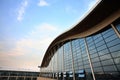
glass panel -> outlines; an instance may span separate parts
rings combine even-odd
[[[120,57],[120,51],[115,51],[117,52],[113,52],[111,53],[113,57]]]
[[[0,77],[0,80],[8,80],[8,77]]]
[[[110,54],[108,54],[106,55],[100,56],[100,59],[103,60],[110,59],[111,58]]]
[[[109,42],[117,38],[119,38],[115,35],[116,34],[112,35],[109,37],[105,38],[105,41],[108,42]],[[103,36],[104,36],[104,35],[103,34]]]
[[[97,58],[90,59],[93,61],[91,62],[98,62],[99,60],[98,56]]]
[[[25,80],[31,80],[31,78],[25,78]]]
[[[90,55],[91,58],[98,57],[98,54],[96,53]]]
[[[16,77],[10,77],[9,80],[16,80]]]
[[[102,67],[97,67],[99,68],[94,68],[94,71],[97,72],[103,72]]]
[[[104,71],[116,71],[116,69],[114,65],[110,65],[112,66],[105,66],[103,67]]]
[[[33,78],[32,80],[37,80],[37,78]]]
[[[119,24],[115,26],[117,27],[117,28],[120,33],[120,24]]]
[[[103,66],[104,65],[113,65],[114,64],[112,59],[108,59],[110,60],[106,60],[101,62]]]
[[[111,52],[117,51],[120,50],[120,44],[109,48]]]
[[[18,77],[17,80],[24,80],[24,77]]]
[[[120,56],[119,58],[115,58],[114,60],[116,64],[120,64]]]
[[[120,39],[116,38],[118,39],[114,39],[114,40],[107,43],[108,48],[109,47],[113,46],[117,44],[120,44]]]
[[[98,53],[100,56],[105,54],[109,53],[108,49],[105,49],[98,52]]]
[[[98,46],[97,50],[100,51],[107,48],[106,45],[103,45],[99,47]]]
[[[117,67],[120,72],[120,64],[118,65],[117,66]]]
[[[93,65],[93,67],[97,67],[101,66],[100,62],[95,62],[97,63],[92,63]]]

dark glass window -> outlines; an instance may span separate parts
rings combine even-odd
[[[9,76],[9,72],[1,72],[1,76]]]
[[[99,51],[103,50],[107,48],[106,45],[101,45],[103,46],[97,47],[97,50]]]
[[[111,28],[103,32],[102,33],[103,37],[105,38],[112,37],[110,36],[115,34],[115,33],[113,29]]]
[[[109,37],[105,38],[105,41],[108,42],[109,42],[117,38],[119,38],[115,35],[116,34],[112,35]]]
[[[87,39],[86,37],[87,43],[89,43],[93,42],[92,37],[88,37]]]
[[[84,68],[90,68],[90,67],[89,63],[88,65],[84,65]]]
[[[120,64],[118,65],[117,66],[117,67],[120,72]]]
[[[91,55],[92,54],[93,54],[97,52],[96,49],[91,50],[89,51]]]
[[[32,80],[37,80],[37,78],[33,78]]]
[[[110,50],[110,52],[112,52],[120,50],[120,44],[109,48]]]
[[[88,68],[84,70],[87,72],[91,72],[91,70],[92,69]]]
[[[104,65],[113,65],[114,64],[112,59],[108,59],[110,60],[106,60],[101,62],[103,66]]]
[[[98,57],[98,54],[96,53],[90,55],[91,58]]]
[[[120,64],[120,56],[119,58],[115,58],[114,60],[116,64]]]
[[[114,65],[110,65],[112,66],[103,66],[104,71],[116,71],[116,69]]]
[[[102,36],[100,34],[96,34],[98,35],[93,36],[94,41],[95,40],[100,37]]]
[[[95,41],[95,43],[98,43],[103,40],[101,36],[93,41]]]
[[[9,80],[16,80],[16,77],[10,77]]]
[[[31,80],[31,78],[25,78],[25,80]]]
[[[100,56],[105,54],[109,53],[108,49],[105,49],[98,52],[98,53]]]
[[[18,77],[18,79],[16,80],[24,80],[24,77]]]
[[[120,57],[120,51],[115,51],[117,52],[113,52],[111,53],[113,57]]]
[[[90,61],[86,60],[82,62],[84,62],[84,64],[89,64],[89,62]]]
[[[103,72],[102,67],[98,67],[93,69],[95,70],[93,71],[98,72]]]
[[[117,28],[120,33],[120,24],[119,24],[115,26],[117,27]]]
[[[95,49],[95,46],[91,46],[89,47],[88,45],[89,50]]]
[[[90,59],[93,61],[91,62],[98,62],[99,60],[98,56],[97,58]]]
[[[96,47],[99,47],[105,44],[105,42],[103,40],[101,41],[97,43],[96,42]]]
[[[107,43],[108,48],[109,47],[113,46],[117,44],[120,44],[120,39],[116,38],[118,39],[113,39],[115,40],[108,42],[110,43]]]
[[[97,67],[101,66],[100,62],[95,62],[97,63],[93,63],[93,67]]]
[[[101,58],[99,59],[103,60],[110,59],[111,58],[110,54],[107,54],[99,57]]]

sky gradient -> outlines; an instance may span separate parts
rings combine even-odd
[[[25,70],[39,71],[38,66],[39,65],[40,65],[43,58],[45,52],[50,43],[59,35],[65,31],[70,28],[80,20],[96,2],[98,0],[0,0],[0,70],[3,69]]]

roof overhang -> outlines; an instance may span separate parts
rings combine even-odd
[[[72,39],[81,38],[92,35],[104,28],[115,20],[120,17],[120,5],[117,3],[120,1],[114,0],[102,0],[101,3],[100,1],[98,5],[97,3],[97,6],[92,10],[91,11],[89,14],[87,13],[88,15],[78,23],[71,29],[63,33],[53,40],[53,41],[49,46],[45,54],[42,62],[41,67],[47,67],[49,63],[51,58],[53,58],[51,57],[53,56],[49,57],[51,50],[53,50],[54,47],[64,42],[68,41]]]

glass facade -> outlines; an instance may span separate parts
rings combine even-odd
[[[93,78],[94,76],[96,80],[116,80],[120,79],[120,39],[111,26],[112,25],[108,25],[107,28],[98,33],[95,34],[84,38],[80,38],[73,40],[71,40],[65,43],[62,43],[62,46],[55,48],[51,51],[51,55],[53,52],[54,54],[50,62],[48,67],[42,68],[41,69],[41,76],[45,75],[48,77],[54,78],[56,77],[56,79],[61,80],[65,79],[68,80],[93,80]],[[113,26],[120,31],[120,22]],[[71,71],[73,76],[70,76],[70,73]],[[64,72],[66,72],[65,76],[64,73]],[[64,78],[66,77],[70,77],[68,78]],[[75,77],[74,78],[70,78],[71,77]],[[56,75],[56,74],[59,74],[57,76]],[[63,74],[59,75],[61,73]],[[90,64],[91,62],[91,66]],[[92,72],[93,70],[93,74]],[[51,74],[53,75],[50,75]],[[49,75],[51,76],[48,76]]]
[[[0,73],[0,80],[37,80],[38,75],[39,77],[39,72],[32,72],[18,71],[7,71],[1,70]]]

